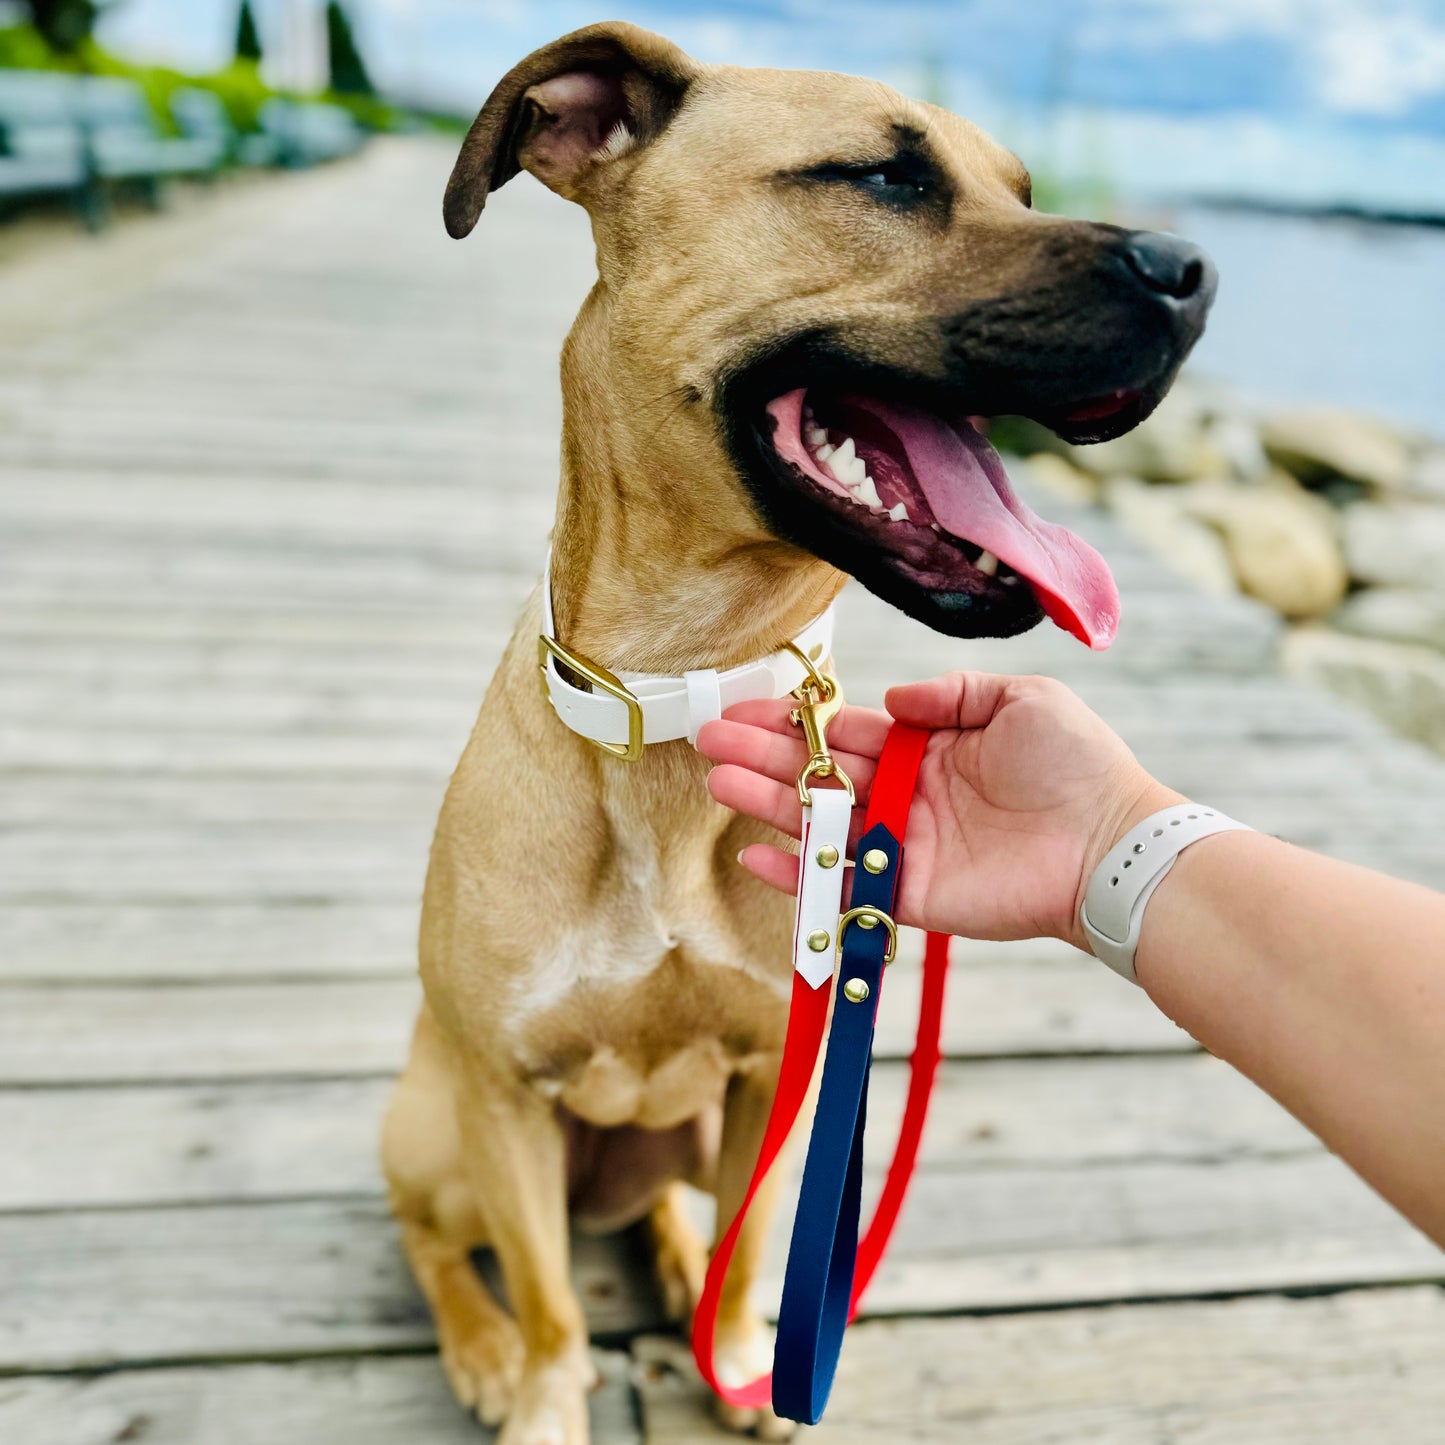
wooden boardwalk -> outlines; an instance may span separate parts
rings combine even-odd
[[[450,244],[440,229],[443,147],[398,141],[333,170],[218,193],[176,215],[11,260],[0,273],[0,1439],[8,1445],[408,1445],[479,1438],[449,1398],[384,1208],[375,1155],[379,1113],[418,999],[411,946],[430,824],[495,659],[542,559],[555,485],[557,347],[591,270],[582,215],[521,181],[496,198],[470,244]],[[1144,997],[1065,948],[968,946],[954,968],[939,1105],[898,1245],[848,1346],[823,1442],[968,1441],[976,1445],[1435,1442],[1445,1434],[1445,1260],[1278,1109],[1156,1014]],[[850,696],[875,701],[885,682],[966,664],[1052,672],[1079,688],[1171,783],[1297,841],[1438,885],[1445,879],[1445,765],[1339,704],[1274,677],[1275,623],[1248,603],[1198,596],[1097,517],[1073,519],[1114,562],[1127,603],[1121,643],[1098,658],[1056,632],[960,647],[850,592],[839,654]],[[679,1342],[661,1333],[651,1285],[624,1241],[580,1246],[577,1261],[606,1379],[594,1400],[599,1445],[714,1439]],[[902,966],[885,1003],[876,1113],[884,1130],[898,1108],[913,976]]]

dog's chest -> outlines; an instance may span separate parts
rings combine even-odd
[[[779,1049],[786,1022],[787,937],[768,940],[780,946],[778,958],[765,962],[752,929],[743,934],[708,909],[694,908],[690,914],[618,909],[570,930],[517,983],[510,1023],[520,1059],[536,1087],[588,1123],[606,1127],[633,1123],[661,1129],[692,1118],[721,1102],[728,1079],[749,1060]]]

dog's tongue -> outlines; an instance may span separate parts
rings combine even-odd
[[[1119,597],[1111,574],[1101,555],[1065,528],[1039,518],[1014,495],[998,454],[970,424],[963,420],[949,421],[933,413],[864,396],[849,395],[847,405],[870,413],[896,435],[906,454],[907,463],[941,529],[991,552],[1026,579],[1048,618],[1095,650],[1108,647],[1115,637],[1120,613]]]

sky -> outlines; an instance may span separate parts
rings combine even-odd
[[[570,0],[350,0],[349,9],[374,76],[392,93],[470,114],[509,66],[539,45],[577,26],[617,15],[665,33],[703,61],[830,69],[875,75],[909,92],[940,100],[992,129],[1034,164],[1101,168],[1126,192],[1267,193],[1280,200],[1445,213],[1445,0],[897,0],[703,0],[689,5],[656,0],[603,8]],[[236,0],[121,0],[101,25],[106,43],[130,55],[202,70],[224,63],[233,42]],[[319,0],[253,0],[278,80],[311,80],[320,74]]]

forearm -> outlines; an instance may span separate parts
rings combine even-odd
[[[1159,1007],[1212,1052],[1234,1065],[1277,1099],[1423,1230],[1445,1245],[1445,899],[1429,891],[1304,851],[1261,834],[1216,835],[1184,851],[1148,906],[1136,959],[1138,978]]]

